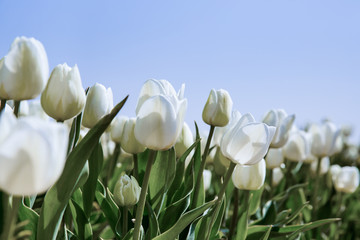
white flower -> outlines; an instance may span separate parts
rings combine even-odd
[[[224,135],[221,142],[220,147],[223,155],[233,162],[237,164],[250,165],[258,163],[264,157],[268,150],[271,141],[275,133],[276,128],[267,125],[263,123],[257,123],[251,114],[244,114],[240,119],[232,128],[228,129]]]
[[[121,137],[123,133],[125,124],[126,122],[129,118],[125,116],[119,116],[114,119],[111,124],[111,138],[114,142],[119,143],[121,143]]]
[[[260,189],[263,185],[265,180],[266,172],[266,166],[265,161],[266,160],[262,159],[256,164],[247,166],[245,165],[237,164],[232,175],[232,180],[235,187],[242,190],[256,190]]]
[[[134,128],[135,130],[136,123],[136,119],[134,118],[129,118],[125,123],[121,138],[121,146],[125,152],[133,154],[141,153],[145,150],[145,146],[144,146],[140,143],[138,141],[135,137]]]
[[[45,192],[48,189],[57,181],[61,174],[65,163],[68,139],[67,128],[62,124],[45,121],[39,118],[31,117],[24,117],[17,120],[12,113],[3,112],[0,117],[0,188],[10,194],[17,195],[34,195]]]
[[[156,150],[166,150],[174,146],[179,135],[182,129],[187,105],[187,101],[184,97],[184,84],[178,93],[176,93],[172,85],[166,80],[157,80],[151,79],[145,82],[141,90],[136,110],[137,116],[135,127],[135,135],[138,141],[149,149]]]
[[[72,69],[65,63],[56,66],[52,72],[48,82],[44,90],[41,95],[41,104],[45,112],[54,119],[63,121],[71,118],[79,114],[83,110],[85,103],[86,99],[85,92],[82,85],[79,70],[76,64]]]
[[[235,110],[234,110],[231,115],[230,121],[229,122],[226,126],[222,127],[216,127],[214,131],[214,136],[212,141],[213,145],[215,145],[220,146],[221,140],[224,134],[227,130],[232,128],[240,119],[242,115],[241,114],[239,111]]]
[[[283,148],[283,153],[286,159],[293,161],[299,162],[300,161],[304,161],[309,157],[310,153],[310,146],[311,142],[308,134],[303,131],[299,130],[296,131],[292,132],[291,132],[290,136],[287,142]]]
[[[36,98],[41,93],[45,86],[48,78],[49,70],[47,55],[43,46],[39,41],[33,38],[17,37],[12,44],[7,55],[0,60],[0,98],[3,99],[24,100]]]
[[[323,157],[320,162],[320,175],[322,175],[326,174],[329,170],[330,166],[330,161],[328,157]],[[311,164],[311,172],[314,174],[316,174],[318,162],[320,161],[316,160],[318,161],[313,161]]]
[[[209,189],[211,185],[211,182],[212,174],[210,170],[204,169],[203,173],[203,177],[204,189],[205,191]]]
[[[340,172],[336,175],[336,179],[334,183],[335,187],[335,188],[338,192],[351,193],[355,192],[355,191],[359,185],[359,170],[355,167],[350,167],[346,166],[341,168]]]
[[[117,182],[114,189],[114,199],[116,203],[120,206],[125,206],[130,207],[135,205],[139,200],[141,189],[136,179],[132,176],[130,177],[126,175],[123,175]]]
[[[275,168],[271,170],[273,171],[272,178],[272,186],[275,187],[279,184],[282,179],[283,179],[284,175],[281,169],[282,168]]]
[[[321,125],[313,124],[310,127],[308,132],[313,135],[312,136],[312,143],[311,150],[312,154],[318,157],[323,157],[332,155],[338,151],[338,149],[336,145],[337,141],[337,138],[340,137],[340,132],[333,123],[330,122],[326,122]]]
[[[186,122],[184,122],[181,133],[179,135],[176,142],[175,146],[176,156],[179,158],[183,155],[190,146],[194,143],[193,139],[193,135],[190,129],[190,128]]]
[[[202,113],[202,117],[204,122],[210,125],[215,126],[223,127],[227,125],[230,119],[232,108],[233,103],[229,94],[226,90],[221,89],[217,90],[212,89],[206,103]]]
[[[267,154],[265,159],[266,161],[266,166],[268,169],[272,169],[280,167],[280,166],[284,161],[284,157],[281,148],[270,148]]]

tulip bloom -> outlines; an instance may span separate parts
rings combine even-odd
[[[210,188],[211,184],[211,182],[212,174],[210,170],[204,169],[203,173],[203,177],[204,189],[206,191]]]
[[[265,159],[266,161],[266,166],[268,169],[272,169],[280,167],[280,166],[284,161],[284,157],[281,148],[270,148],[267,154]]]
[[[85,92],[82,85],[79,70],[76,64],[72,69],[65,63],[56,66],[52,72],[46,87],[42,93],[41,98],[41,104],[44,110],[48,115],[57,120],[63,121],[71,118],[75,116],[81,112],[85,104],[86,99]]]
[[[187,99],[184,98],[184,89],[185,85],[181,85],[183,86],[177,94],[172,86],[167,80],[157,80],[151,79],[146,81],[141,90],[138,102],[136,109],[137,117],[134,131],[136,139],[142,144],[148,148],[154,150],[166,150],[174,146],[183,126],[185,113],[187,106]]]
[[[335,178],[335,183],[334,181],[335,188],[338,192],[351,193],[355,192],[355,191],[359,185],[359,170],[355,167],[351,167],[345,166],[347,167],[342,167],[340,171],[337,174]]]
[[[229,122],[226,126],[222,127],[216,127],[214,131],[214,133],[213,142],[212,140],[213,145],[216,145],[220,147],[221,140],[224,134],[227,130],[231,128],[240,120],[241,116],[242,116],[240,112],[236,110],[234,110],[231,115],[230,121]]]
[[[39,118],[31,117],[25,117],[18,119],[11,113],[3,112],[0,117],[0,188],[10,194],[21,196],[35,195],[44,192],[54,184],[60,176],[65,164],[68,139],[68,132],[65,125],[52,122],[45,121]]]
[[[328,157],[323,157],[320,161],[320,170],[319,174],[322,175],[326,174],[329,170],[330,166],[330,161]],[[319,161],[319,160],[312,162],[310,168],[311,166],[311,170],[312,174],[316,174],[317,168]]]
[[[340,132],[333,123],[329,122],[325,123],[321,125],[313,124],[310,127],[308,132],[313,135],[312,136],[312,141],[311,150],[312,154],[316,156],[317,157],[321,157],[330,156],[337,152],[338,150],[337,146],[336,145],[338,136],[339,138],[340,136]]]
[[[216,90],[212,89],[209,96],[207,101],[203,110],[202,117],[204,122],[210,125],[215,126],[223,127],[227,125],[230,119],[231,112],[233,103],[229,94],[226,90],[220,89],[221,90]]]
[[[275,168],[271,170],[273,171],[272,178],[272,186],[274,187],[278,185],[282,179],[283,179],[284,175],[281,169],[282,168]]]
[[[140,143],[139,143],[135,137],[134,131],[136,123],[136,118],[130,118],[125,122],[121,138],[121,146],[124,151],[128,153],[135,154],[143,152],[145,150],[145,146],[144,146]]]
[[[119,143],[121,143],[121,137],[124,130],[124,128],[126,121],[128,121],[129,118],[124,116],[119,116],[121,117],[117,117],[112,121],[111,126],[111,138],[114,142]]]
[[[84,127],[91,128],[96,125],[96,124],[104,115],[109,114],[113,107],[113,96],[111,88],[106,89],[102,84],[97,83],[90,88],[88,93],[84,110],[82,123]]]
[[[123,175],[117,182],[115,185],[114,192],[114,199],[116,203],[120,206],[125,207],[123,206],[129,207],[134,206],[139,200],[141,189],[136,179],[132,176],[131,175],[131,179],[128,175]]]
[[[3,99],[24,100],[36,98],[43,90],[48,80],[49,68],[47,56],[43,45],[37,40],[33,38],[17,37],[12,44],[7,55],[0,60],[0,98]]]
[[[287,142],[283,148],[283,153],[286,159],[297,162],[304,161],[309,157],[310,153],[310,139],[308,135],[304,131],[298,130],[291,133],[289,138]]]
[[[256,164],[264,157],[267,152],[272,139],[275,133],[276,128],[262,123],[257,123],[251,114],[246,114],[241,117],[239,121],[230,128],[224,135],[221,142],[220,147],[223,155],[233,162],[237,164],[248,165]]]
[[[251,165],[246,166],[246,165],[237,164],[232,175],[232,180],[235,187],[242,190],[256,190],[260,189],[263,185],[265,180],[266,174],[266,164],[264,159],[261,159],[257,164]]]
[[[287,141],[289,132],[292,126],[295,119],[295,115],[287,115],[287,113],[282,109],[276,109],[268,112],[262,121],[270,126],[272,126],[276,127],[276,131],[273,139],[271,143],[270,147],[274,148],[278,148],[284,146]]]
[[[177,139],[175,146],[176,156],[179,158],[183,155],[190,146],[194,143],[193,139],[193,135],[190,129],[190,128],[186,122],[184,122],[182,130],[178,138]]]

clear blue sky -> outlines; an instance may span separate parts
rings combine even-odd
[[[0,57],[6,54],[13,39],[17,36],[35,37],[43,43],[47,52],[51,69],[58,64],[66,62],[70,65],[78,64],[84,87],[100,82],[113,90],[115,100],[119,101],[127,94],[131,94],[122,114],[134,116],[138,94],[144,81],[150,78],[167,79],[178,89],[182,82],[186,84],[185,94],[189,102],[186,120],[191,126],[193,119],[200,123],[201,128],[207,129],[201,118],[202,110],[211,88],[223,88],[229,91],[235,106],[241,113],[251,112],[259,120],[268,109],[283,108],[289,113],[295,113],[297,117],[296,123],[301,126],[308,121],[318,122],[326,116],[338,125],[351,124],[356,127],[356,142],[360,136],[360,0],[298,0],[278,1],[274,0],[252,1],[248,0],[226,1],[197,0],[157,1],[33,1],[0,0]]]

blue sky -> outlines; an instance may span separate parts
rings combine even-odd
[[[144,81],[150,78],[167,79],[179,90],[182,82],[186,84],[185,95],[189,102],[186,120],[190,125],[195,119],[203,129],[208,129],[201,119],[202,110],[211,88],[228,90],[234,102],[234,107],[242,113],[250,112],[259,120],[270,108],[283,108],[289,113],[295,113],[297,117],[296,123],[301,126],[309,121],[318,122],[326,116],[338,125],[351,124],[355,126],[355,141],[360,139],[360,43],[360,1],[354,0],[337,1],[331,0],[313,0],[213,1],[209,0],[175,1],[32,1],[0,0],[0,57],[6,54],[13,39],[18,36],[34,37],[42,42],[46,49],[51,70],[58,64],[66,62],[70,65],[78,64],[84,87],[100,82],[113,90],[115,102],[130,94],[130,98],[122,113],[134,117],[138,94]]]

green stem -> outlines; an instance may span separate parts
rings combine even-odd
[[[313,221],[317,220],[317,216],[318,200],[318,193],[320,181],[321,175],[320,177],[321,165],[321,158],[319,158],[317,164],[314,187],[312,201],[313,210],[312,211],[312,219]]]
[[[4,110],[6,106],[6,101],[8,100],[4,99],[1,99],[0,102],[1,100],[0,109],[0,113]]]
[[[20,104],[21,101],[14,101],[14,113],[17,118],[19,114]]]
[[[211,124],[209,134],[207,140],[207,141],[202,158],[202,159],[197,177],[195,186],[192,204],[192,208],[196,208],[197,202],[199,195],[201,183],[201,181],[203,177],[203,172],[205,168],[206,158],[209,152],[210,145],[212,137],[214,132],[215,126],[212,126]]]
[[[152,166],[156,156],[157,151],[150,150],[149,157],[146,168],[145,173],[142,184],[142,187],[139,200],[138,205],[136,212],[135,224],[134,228],[133,237],[134,240],[139,240],[140,238],[140,231],[143,215],[146,197],[149,181],[150,174]]]
[[[138,179],[138,158],[137,154],[133,154],[133,162],[134,166],[133,171],[133,175],[136,179],[137,181]]]
[[[231,162],[226,174],[220,191],[217,196],[218,197],[217,201],[214,206],[216,207],[214,213],[212,214],[210,223],[207,229],[212,229],[214,223],[219,213],[221,207],[221,203],[227,187],[229,181],[231,177],[233,172],[236,165],[235,163]],[[208,240],[209,240],[211,231],[208,231],[207,235],[205,239]]]
[[[122,216],[123,218],[122,233],[124,237],[128,231],[128,207],[124,206],[123,209],[123,216]]]
[[[8,208],[6,214],[6,218],[4,223],[3,232],[0,239],[3,240],[9,240],[14,239],[13,236],[16,227],[18,208],[19,210],[20,203],[22,199],[22,197],[17,197],[13,196],[12,198],[12,202],[11,206],[8,206]],[[8,196],[8,204],[10,205],[9,203],[11,198],[11,196]]]
[[[234,197],[233,204],[234,208],[233,209],[233,213],[230,226],[229,234],[228,239],[231,240],[233,235],[234,235],[237,224],[238,217],[239,199],[239,191],[236,187],[234,190]]]

